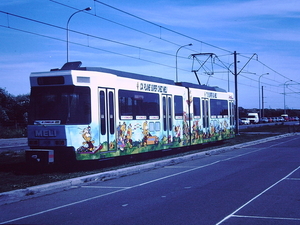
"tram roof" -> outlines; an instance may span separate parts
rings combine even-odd
[[[227,92],[225,90],[218,87],[213,87],[205,85],[201,85],[187,82],[180,82],[176,83],[172,80],[159,77],[150,76],[127,72],[111,69],[99,67],[81,67],[81,62],[79,61],[77,62],[69,62],[64,65],[61,69],[62,70],[77,70],[94,71],[98,72],[109,73],[122,77],[137,79],[146,81],[155,82],[173,85],[181,86],[190,88],[194,88],[207,90],[223,92]]]
[[[158,77],[144,75],[132,73],[121,71],[110,69],[99,67],[81,67],[80,70],[93,71],[109,73],[117,75],[117,76],[130,78],[148,81],[174,85],[192,88],[202,89],[209,90],[213,91],[226,92],[225,90],[218,87],[213,87],[205,85],[201,85],[187,82],[180,82],[176,83],[172,80]]]
[[[79,70],[94,71],[100,72],[109,73],[116,75],[120,77],[123,77],[137,79],[147,81],[163,83],[172,85],[176,85],[175,84],[173,80],[157,77],[144,75],[132,73],[116,70],[99,67],[80,67]]]

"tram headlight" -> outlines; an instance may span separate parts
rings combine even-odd
[[[28,140],[28,145],[31,146],[39,146],[39,140]]]
[[[66,143],[65,140],[55,140],[55,146],[65,146]]]
[[[65,146],[66,144],[66,140],[61,139],[59,140],[42,139],[39,140],[30,139],[32,140],[28,140],[28,145],[31,146],[35,147],[38,146],[42,146],[40,147],[45,146],[43,147],[48,146]]]

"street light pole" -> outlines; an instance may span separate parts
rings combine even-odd
[[[235,88],[235,101],[236,105],[235,110],[235,120],[236,118],[235,124],[236,122],[235,130],[235,134],[238,135],[239,135],[239,111],[238,106],[239,108],[238,101],[238,89],[237,78],[238,74],[237,67],[237,53],[238,52],[234,51],[234,72]]]
[[[264,117],[264,87],[263,85],[261,89],[262,93],[262,117]]]
[[[76,14],[83,11],[90,11],[92,8],[91,7],[87,7],[87,8],[80,10],[77,11],[72,14],[69,18],[67,22],[67,26],[66,31],[67,29],[67,62],[69,62],[69,23],[72,17]]]
[[[286,94],[285,87],[287,82],[293,81],[294,80],[289,80],[285,82],[284,85],[284,114],[286,114],[286,96],[285,98]]]
[[[177,61],[177,56],[180,49],[187,46],[192,46],[191,42],[190,44],[184,45],[178,48],[178,50],[176,52],[176,82],[178,82],[178,74]]]
[[[260,115],[262,115],[261,112],[261,104],[260,89],[260,80],[263,75],[269,75],[269,73],[263,73],[265,74],[261,74],[259,77],[259,83],[258,81],[259,85],[258,87],[259,93],[259,103],[258,101],[259,105],[259,118],[263,117]]]

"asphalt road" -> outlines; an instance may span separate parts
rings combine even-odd
[[[197,224],[244,224],[300,224],[300,134],[241,148],[215,155],[207,156],[203,158],[140,173],[115,179],[95,182],[73,187],[67,190],[0,206],[0,224],[103,224],[107,225],[114,224],[129,225],[138,224],[182,224],[186,225]]]

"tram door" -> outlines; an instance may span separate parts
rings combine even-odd
[[[116,145],[112,143],[116,141],[115,126],[116,128],[115,120],[116,122],[115,113],[115,93],[114,89],[103,88],[99,88],[99,107],[100,135],[100,142],[103,146],[103,143],[107,142],[107,147],[108,151],[112,151],[116,150]]]
[[[172,96],[170,95],[164,95],[166,94],[162,95],[162,99],[163,113],[163,132],[166,138],[169,140],[172,135],[172,125],[173,127],[172,120]]]
[[[206,98],[202,98],[202,111],[203,125],[203,129],[205,134],[208,134],[209,132],[209,112],[208,99]]]
[[[234,110],[234,102],[233,101],[229,101],[229,105],[230,115],[230,127],[234,127],[234,121],[235,123],[234,118],[234,113],[235,115]]]

